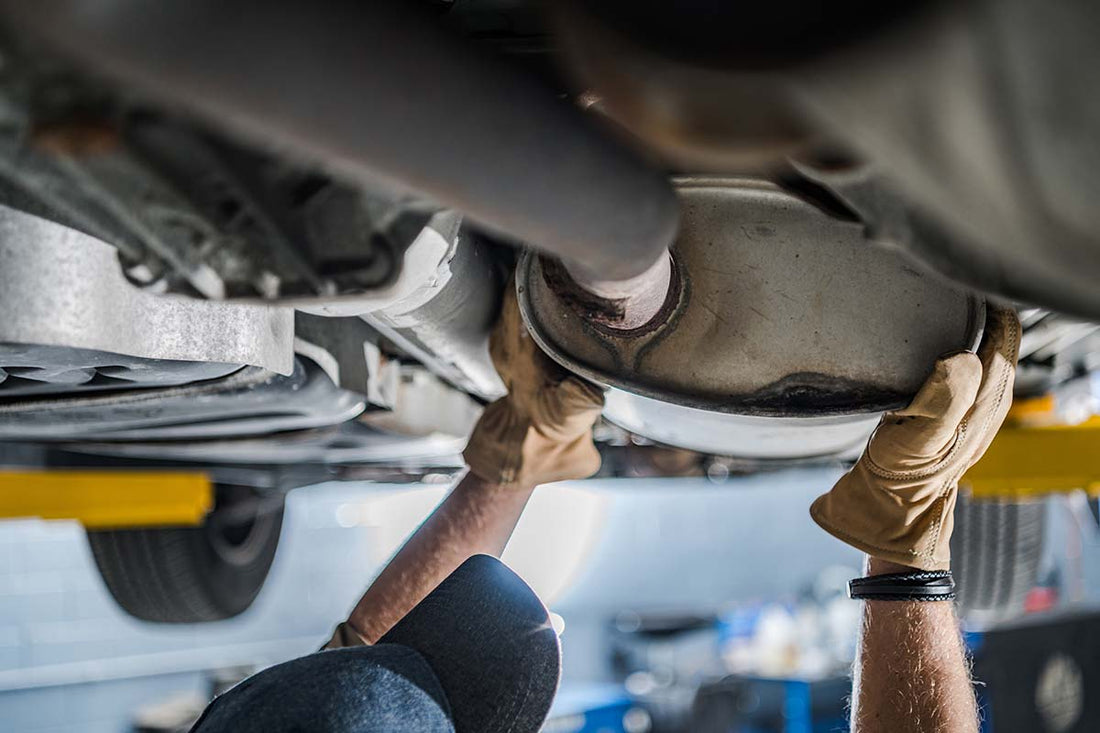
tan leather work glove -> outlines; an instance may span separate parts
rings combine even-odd
[[[957,353],[938,359],[934,371],[906,409],[885,414],[858,463],[826,494],[818,498],[809,509],[814,520],[830,534],[876,558],[924,570],[948,570],[953,519],[960,477],[983,455],[1003,421],[1010,405],[1021,332],[1019,320],[1013,310],[990,307],[980,353]]]
[[[604,400],[601,389],[564,369],[549,358],[532,339],[519,313],[514,284],[510,284],[506,290],[501,314],[490,338],[490,353],[494,364],[508,390],[508,395],[488,405],[474,429],[463,456],[473,473],[490,483],[525,488],[561,480],[585,478],[599,470],[601,460],[592,439],[592,429],[601,412]]]

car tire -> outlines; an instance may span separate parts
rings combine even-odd
[[[955,527],[951,543],[953,572],[958,590],[957,602],[963,614],[979,614],[991,620],[1002,620],[1018,615],[1023,611],[1027,595],[1037,583],[1046,522],[1046,502],[1040,501],[975,500],[961,495],[955,514]]]
[[[144,621],[163,623],[189,623],[217,621],[233,617],[248,609],[263,586],[274,558],[281,531],[284,509],[283,496],[259,495],[253,490],[241,487],[218,487],[216,506],[201,526],[189,528],[162,528],[89,531],[87,536],[95,562],[110,594],[125,612]]]

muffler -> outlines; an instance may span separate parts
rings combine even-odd
[[[753,179],[686,178],[676,182],[682,209],[681,232],[671,252],[669,287],[654,316],[632,328],[614,321],[616,301],[596,298],[557,261],[529,252],[521,261],[516,278],[521,311],[534,338],[549,355],[564,366],[596,382],[664,403],[711,412],[764,417],[803,418],[868,414],[904,406],[921,385],[941,353],[976,347],[984,320],[984,299],[920,267],[901,253],[868,240],[863,223],[842,211],[828,211],[769,182]]]

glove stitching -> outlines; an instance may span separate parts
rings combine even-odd
[[[881,468],[874,461],[870,454],[869,447],[865,454],[869,470],[876,475],[883,478],[900,480],[924,478],[933,475],[937,471],[954,456],[965,442],[963,439],[968,425],[968,419],[964,417],[956,433],[955,442],[948,454],[933,466],[929,468],[905,472],[896,472]],[[1013,369],[1004,369],[998,381],[998,395],[996,407],[986,415],[986,420],[982,426],[982,435],[988,428],[990,423],[998,411],[1005,394],[1008,380],[1013,374]],[[1019,335],[1019,329],[1014,328],[1008,342],[1008,352],[1015,353],[1018,347]],[[959,472],[960,477],[966,468]]]
[[[910,555],[917,558],[920,555],[914,550],[901,550],[878,546],[854,536],[836,527],[833,523],[818,517],[814,517],[819,524],[838,537],[858,548],[865,549],[863,548],[899,555]]]
[[[881,478],[896,480],[905,480],[927,478],[935,474],[955,456],[965,442],[965,436],[967,428],[967,420],[963,419],[956,431],[953,443],[947,454],[930,467],[908,471],[891,471],[880,466],[876,463],[870,453],[870,441],[867,449],[864,454],[867,466],[870,471]]]
[[[902,550],[875,545],[840,529],[831,522],[812,512],[814,520],[821,526],[837,537],[859,549],[891,554],[897,557],[910,556],[935,562],[934,550],[922,553],[912,550]],[[883,478],[901,480],[919,478],[935,473],[935,469],[927,469],[915,472],[892,472],[881,468],[874,463],[868,448],[860,460],[872,473]],[[998,391],[994,408],[988,412],[982,426],[983,434],[1000,410],[1007,392],[1007,383],[1015,372],[1012,368],[1004,369],[998,382]],[[966,443],[963,439],[969,424],[968,418],[963,418],[956,433],[956,442],[945,458],[937,462],[936,468],[940,467]],[[970,466],[964,465],[945,481],[935,501],[941,502],[947,495]],[[942,527],[943,512],[941,508],[940,516],[934,524],[934,541],[931,546],[933,549],[938,542]],[[1015,354],[1020,336],[1019,328],[1012,330],[1008,352]]]
[[[946,505],[946,496],[953,489],[957,489],[958,483],[965,471],[974,464],[972,459],[968,464],[955,471],[945,483],[938,496],[937,501],[943,501],[939,515],[933,526],[933,538],[926,557],[933,560],[934,551],[938,543],[942,529],[943,509]],[[1008,389],[1008,382],[1014,373],[1013,369],[1003,369],[998,382],[995,402],[992,407],[986,414],[979,435],[985,435],[995,418],[1001,411]],[[1014,353],[1016,349],[1019,331],[1014,328],[1009,343],[1009,351]],[[959,427],[964,432],[969,419],[965,417]]]
[[[935,519],[932,525],[932,538],[926,551],[916,554],[923,558],[934,561],[934,552],[939,540],[946,503],[946,496],[951,490],[953,485],[958,485],[955,481],[950,479],[945,481],[937,495],[934,504],[938,506],[938,511]]]

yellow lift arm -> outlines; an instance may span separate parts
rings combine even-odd
[[[1025,498],[1082,489],[1092,496],[1100,496],[1100,416],[1095,416],[1078,425],[1025,426],[1018,423],[1008,424],[1000,430],[985,455],[964,477],[962,483],[968,485],[974,497],[982,499],[1007,498]],[[1021,408],[1028,409],[1026,403]]]
[[[75,519],[90,529],[113,529],[158,526],[186,526],[200,524],[213,505],[213,488],[207,475],[198,472],[63,470],[21,471],[0,471],[0,518],[33,517],[45,519]]]
[[[0,518],[37,517],[44,519],[74,519],[93,529],[162,526],[184,526],[200,524],[213,505],[213,487],[207,475],[194,472],[148,471],[45,470],[41,471],[0,471]],[[1014,408],[1012,420],[998,433],[984,457],[962,479],[976,499],[1017,499],[1082,489],[1094,496],[1100,495],[1100,415],[1078,425],[1028,426],[1027,421],[1036,415],[1036,402],[1028,401]]]

